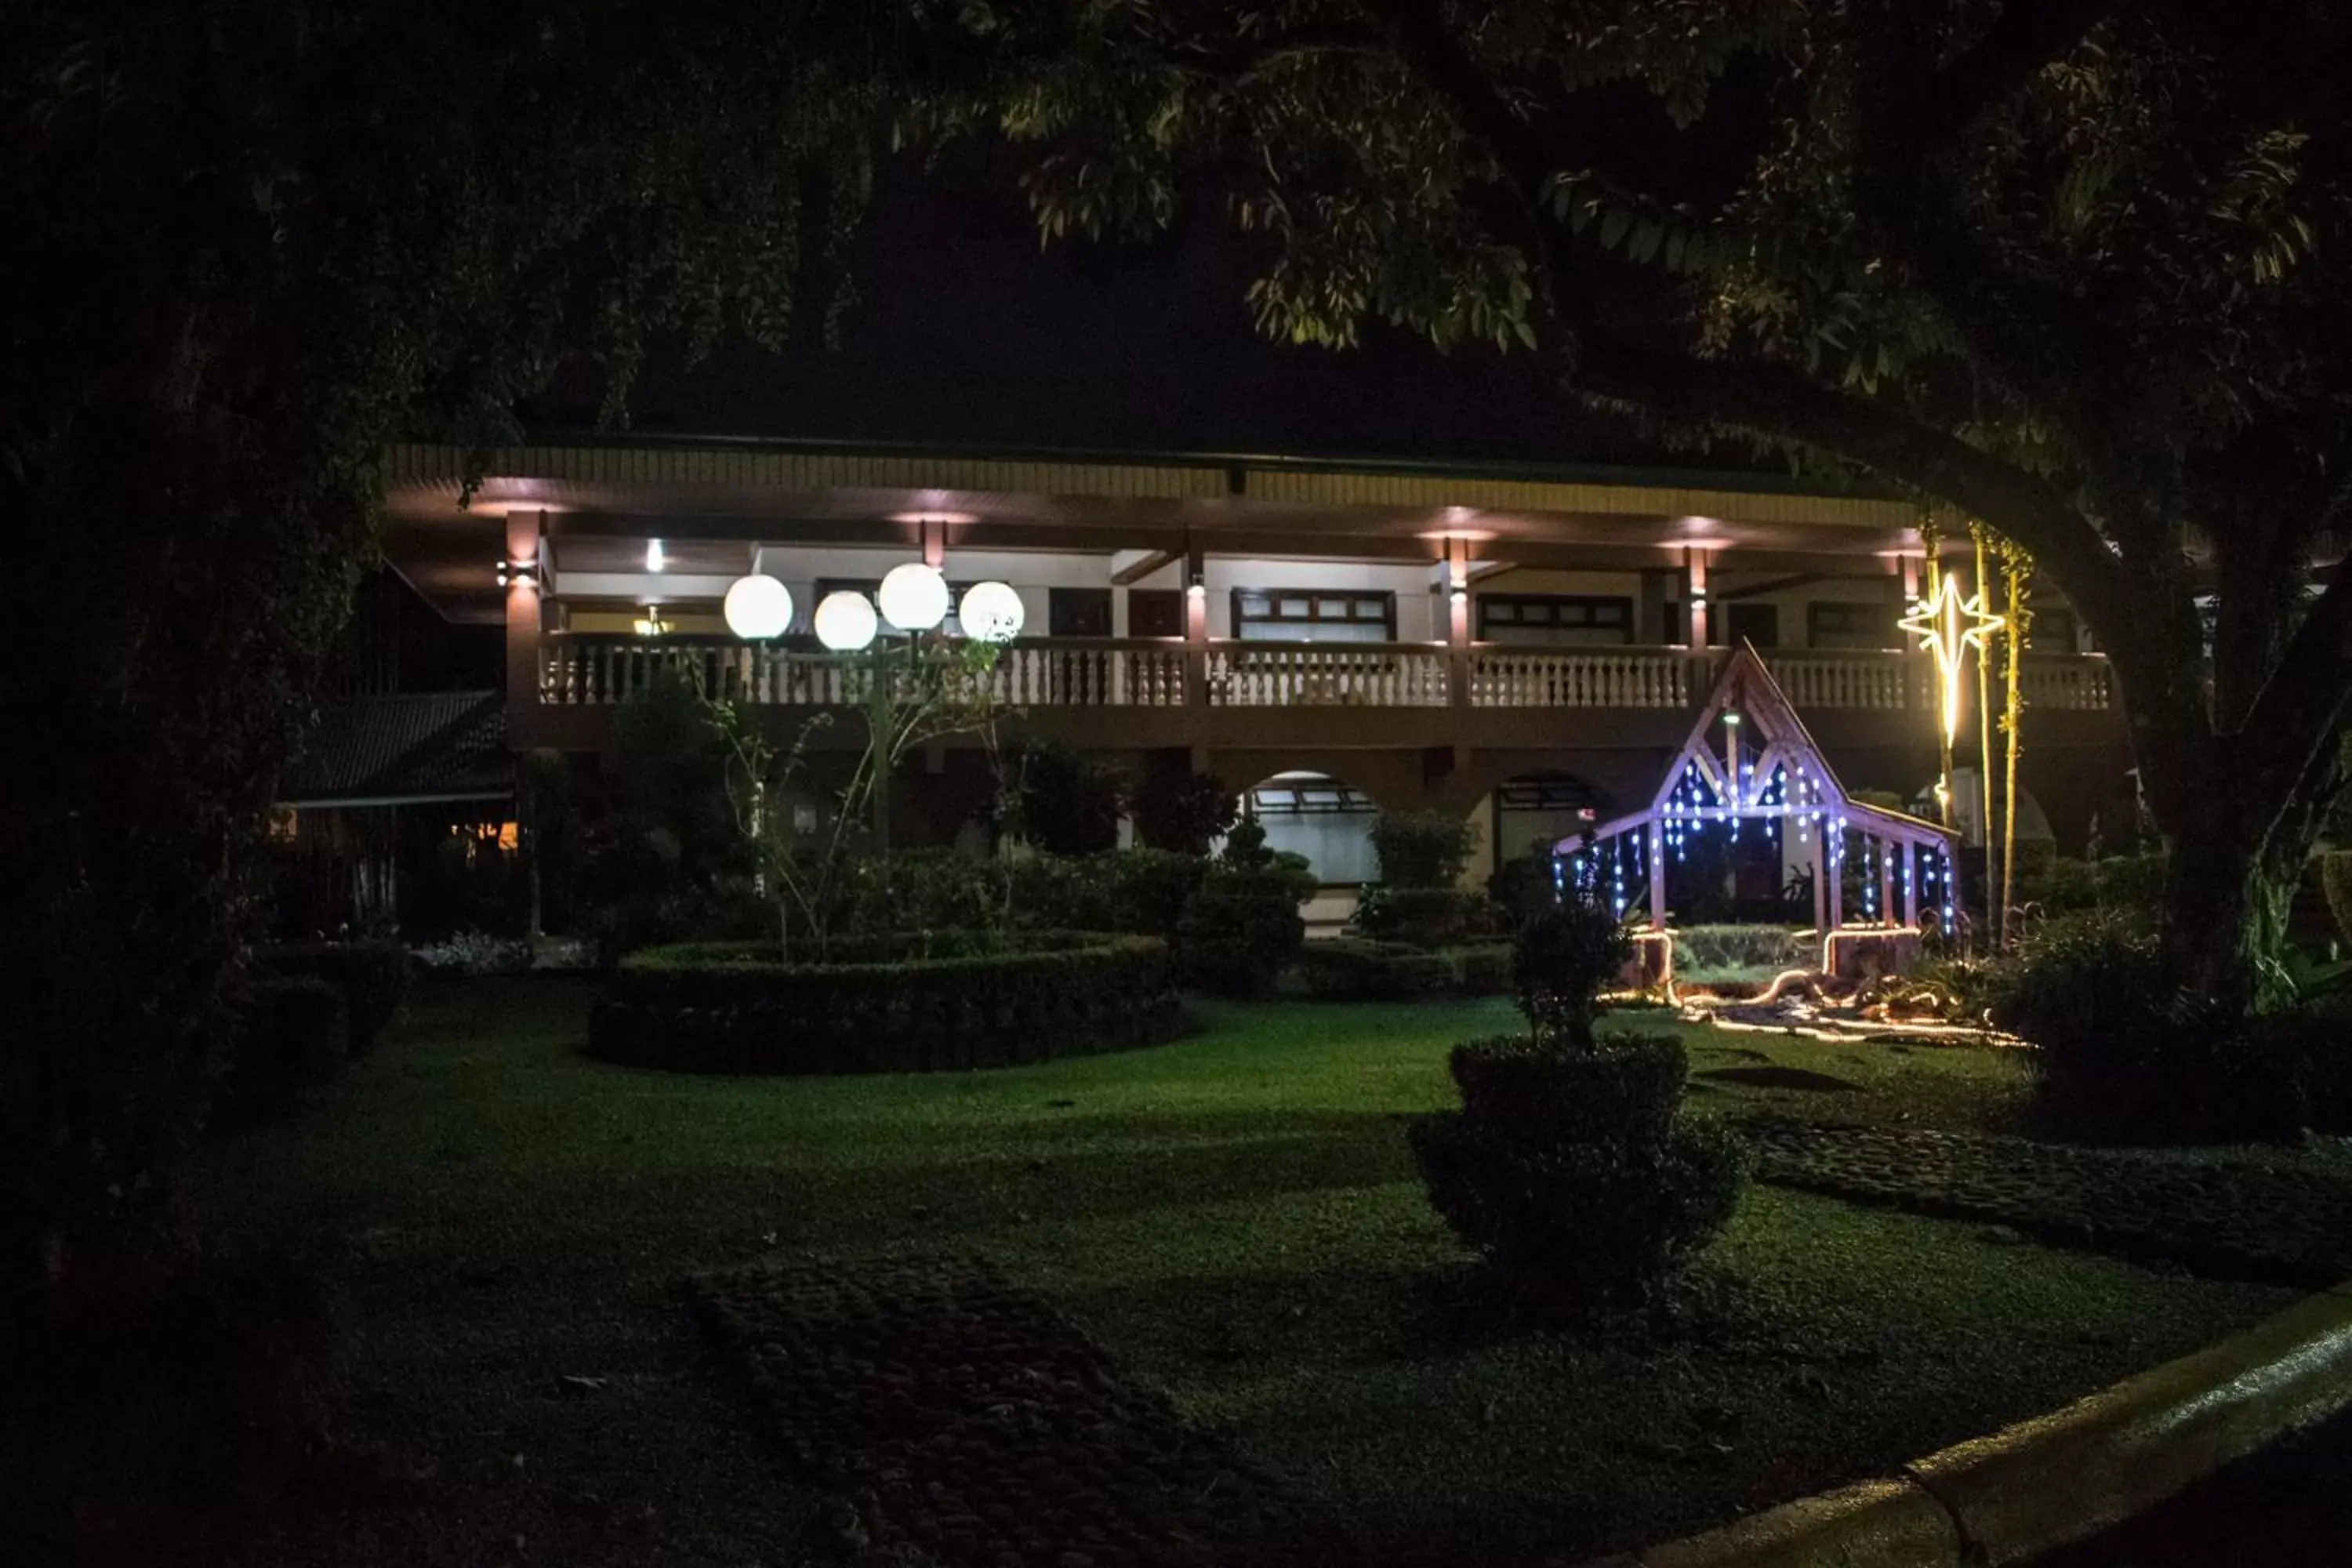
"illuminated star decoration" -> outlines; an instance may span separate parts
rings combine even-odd
[[[1956,574],[1944,574],[1931,597],[1918,602],[1913,614],[1898,622],[1900,628],[1919,637],[1922,648],[1934,656],[1940,690],[1943,733],[1948,743],[1956,738],[1961,692],[1961,661],[1969,646],[1982,647],[1993,634],[2006,625],[2005,617],[1986,612],[1981,595],[1961,598]]]

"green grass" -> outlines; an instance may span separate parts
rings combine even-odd
[[[1412,1171],[1401,1118],[1452,1102],[1445,1047],[1516,1022],[1503,1002],[1348,1006],[1282,1003],[1208,1009],[1199,1036],[1158,1050],[960,1077],[769,1079],[667,1076],[582,1058],[584,986],[501,981],[426,991],[372,1059],[305,1122],[211,1144],[200,1194],[214,1235],[229,1243],[298,1242],[335,1290],[348,1333],[352,1399],[341,1432],[432,1472],[393,1501],[278,1515],[237,1561],[307,1558],[331,1542],[341,1561],[513,1561],[600,1563],[791,1561],[799,1505],[698,1352],[673,1291],[681,1274],[793,1249],[974,1249],[1061,1302],[1121,1361],[1277,1471],[1295,1498],[1355,1527],[1371,1562],[1532,1561],[1635,1544],[1865,1473],[2039,1410],[2224,1334],[2287,1300],[2280,1291],[2155,1276],[2113,1261],[1982,1239],[1978,1229],[1755,1188],[1716,1252],[1722,1331],[1653,1351],[1504,1332],[1466,1302],[1463,1253],[1430,1210]],[[1692,1041],[1694,1069],[1779,1068],[1765,1085],[1701,1078],[1697,1101],[1727,1112],[1979,1126],[2006,1116],[2021,1085],[2014,1060],[1990,1052],[1850,1047],[1674,1025]]]

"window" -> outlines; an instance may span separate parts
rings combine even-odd
[[[1393,640],[1394,615],[1393,595],[1388,593],[1322,589],[1235,590],[1232,597],[1234,635],[1243,640],[1380,642]]]
[[[2031,651],[2071,655],[2078,651],[2078,620],[2070,607],[2031,607],[2032,618],[2027,632],[2027,646]]]
[[[1808,645],[1813,648],[1872,650],[1901,647],[1902,640],[1896,633],[1897,607],[1893,603],[1847,602],[1814,602],[1807,605]]]
[[[1055,637],[1108,637],[1112,634],[1111,595],[1109,588],[1054,588],[1048,589],[1049,635]]]
[[[1137,637],[1181,637],[1185,635],[1184,595],[1180,589],[1132,589],[1129,595],[1129,635]]]
[[[1721,646],[1736,646],[1744,642],[1762,650],[1778,647],[1778,605],[1767,603],[1739,601],[1720,604],[1711,619],[1710,641]]]
[[[1609,596],[1482,594],[1476,597],[1478,639],[1502,643],[1570,645],[1622,645],[1633,641],[1633,601],[1628,597]]]

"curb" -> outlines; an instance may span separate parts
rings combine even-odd
[[[2317,1293],[2235,1336],[2132,1377],[2057,1410],[1913,1461],[1896,1478],[1874,1479],[1793,1501],[1707,1531],[1596,1562],[1586,1568],[1794,1568],[1802,1563],[1863,1568],[2002,1568],[2080,1542],[2127,1520],[2270,1444],[2352,1405],[2352,1282]]]

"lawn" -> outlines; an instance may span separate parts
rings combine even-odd
[[[1348,1006],[1286,1003],[1206,1009],[1195,1037],[1159,1050],[966,1076],[783,1080],[674,1076],[603,1065],[579,1056],[586,987],[519,980],[428,989],[371,1059],[299,1122],[209,1144],[198,1199],[220,1242],[292,1247],[329,1283],[346,1339],[344,1443],[381,1454],[364,1483],[223,1530],[191,1555],[236,1562],[778,1563],[793,1561],[800,1512],[740,1405],[710,1373],[675,1292],[682,1274],[808,1248],[841,1253],[935,1248],[977,1251],[1063,1305],[1120,1361],[1276,1472],[1294,1500],[1351,1530],[1368,1562],[1539,1561],[1634,1544],[1813,1489],[2022,1416],[2224,1334],[2284,1302],[2286,1292],[2159,1275],[1987,1231],[1759,1186],[1714,1253],[1713,1331],[1652,1350],[1502,1331],[1471,1302],[1459,1248],[1429,1208],[1412,1172],[1401,1118],[1451,1102],[1446,1045],[1515,1024],[1505,1003]],[[1678,1026],[1690,1040],[1700,1103],[1727,1113],[1979,1127],[2008,1116],[2021,1086],[2015,1061],[1996,1052],[1852,1047]]]

